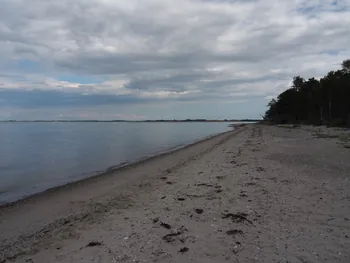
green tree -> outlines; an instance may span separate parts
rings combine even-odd
[[[347,73],[349,73],[350,71],[350,59],[346,60],[345,59],[342,63],[342,69]]]
[[[277,123],[295,123],[318,124],[327,123],[331,125],[346,126],[350,127],[350,59],[343,61],[341,70],[331,71],[325,76],[319,80],[314,78],[306,80],[300,76],[293,77],[292,87],[281,93],[276,99],[271,101],[268,105],[268,109],[265,114],[264,119],[271,120]]]
[[[293,86],[291,87],[298,89],[300,89],[304,83],[305,81],[302,77],[298,76],[297,76],[293,78]]]

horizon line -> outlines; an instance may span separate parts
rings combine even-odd
[[[85,120],[87,119],[81,120],[73,120],[75,119],[69,120],[40,120],[42,119],[34,120],[11,120],[13,119],[7,120],[0,120],[0,122],[239,122],[246,121],[250,122],[255,121],[259,121],[263,119],[251,119],[247,118],[245,119],[165,119],[145,120],[94,120]]]

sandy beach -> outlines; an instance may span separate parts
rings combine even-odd
[[[0,262],[170,262],[350,262],[350,131],[342,129],[328,129],[324,127],[280,127],[251,124],[181,149],[122,169],[52,190],[0,208]]]

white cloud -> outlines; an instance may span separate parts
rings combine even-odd
[[[22,88],[59,89],[67,92],[96,93],[119,95],[132,95],[140,98],[201,100],[226,100],[236,96],[238,99],[255,97],[270,98],[288,85],[293,75],[321,76],[331,69],[336,69],[342,60],[350,56],[350,0],[307,0],[283,0],[279,1],[267,0],[244,1],[200,0],[59,0],[2,0],[0,12],[0,69],[7,74],[0,78],[2,88]],[[60,80],[59,76],[64,73],[104,77],[108,79],[96,84],[85,84]],[[30,74],[14,64],[24,59],[32,60],[46,69]]]

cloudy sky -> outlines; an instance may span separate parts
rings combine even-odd
[[[263,114],[270,99],[288,87],[293,76],[299,74],[305,77],[320,77],[332,69],[338,69],[342,61],[350,57],[350,0],[147,0],[0,0],[0,119],[147,119],[172,118],[256,118]]]

